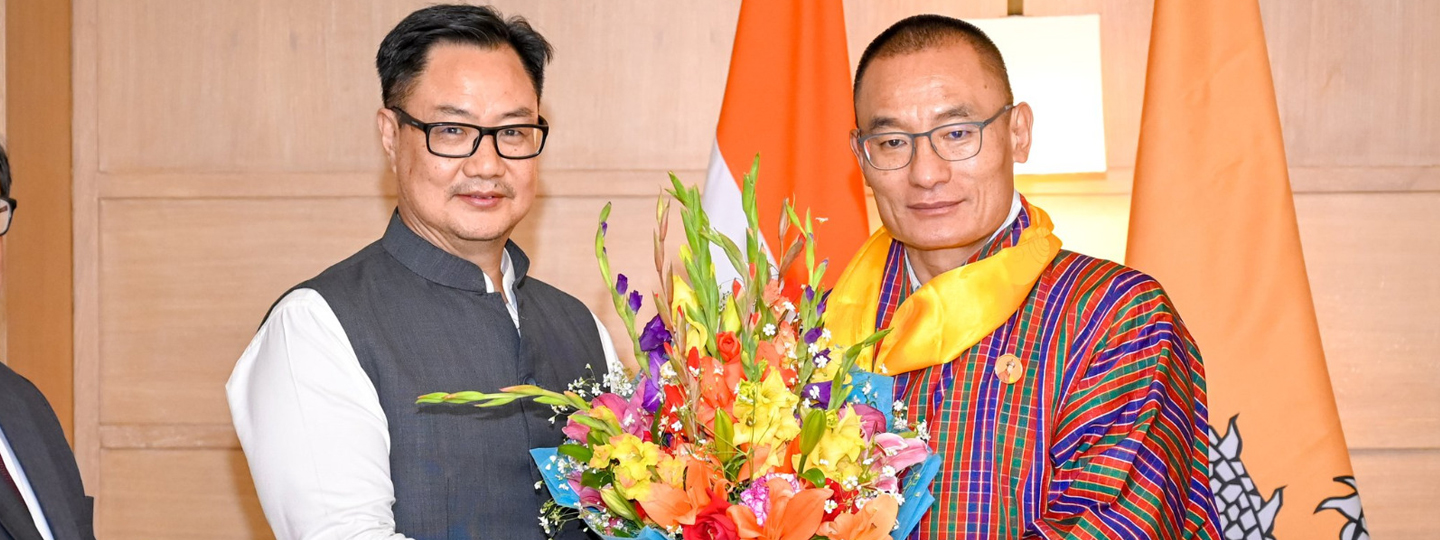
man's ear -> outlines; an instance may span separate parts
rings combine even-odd
[[[396,116],[394,112],[387,108],[382,107],[377,112],[377,128],[380,136],[382,147],[388,158],[393,172],[396,167],[396,147],[398,143],[399,124]]]
[[[860,140],[860,131],[858,128],[851,131],[849,140],[850,144],[850,148],[857,161],[857,164],[863,172],[865,164],[864,153]]]
[[[1011,134],[1012,152],[1013,160],[1017,163],[1023,163],[1027,161],[1032,142],[1033,112],[1028,103],[1020,102],[1010,113],[1012,119],[1009,123]]]

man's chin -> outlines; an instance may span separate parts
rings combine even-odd
[[[488,226],[457,228],[456,233],[456,237],[468,242],[482,242],[486,243],[499,241],[502,242],[508,240],[513,227],[507,228],[492,225]]]
[[[936,251],[967,248],[984,241],[985,237],[975,238],[970,235],[948,235],[944,236],[928,235],[905,235],[905,237],[893,235],[908,248],[923,251]]]

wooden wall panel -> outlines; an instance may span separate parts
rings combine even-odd
[[[1440,96],[1440,32],[1440,2],[1427,1],[1355,2],[1344,0],[1266,0],[1261,2],[1282,123],[1289,128],[1284,135],[1291,166],[1434,166],[1440,164]]]
[[[972,0],[959,2],[944,0],[849,0],[844,3],[849,58],[853,68],[857,64],[865,48],[879,33],[900,20],[913,15],[927,13],[936,13],[959,18],[993,18],[1006,16],[1008,7],[1007,0]]]
[[[98,95],[100,171],[295,171],[374,170],[384,162],[373,126],[379,88],[372,67],[375,48],[391,20],[377,12],[379,3],[266,0],[258,2],[220,3],[179,0],[120,0],[99,2],[98,85],[105,90]]]
[[[1427,540],[1435,538],[1434,509],[1440,506],[1440,484],[1436,480],[1440,475],[1440,451],[1432,448],[1421,450],[1354,450],[1351,455],[1371,538],[1394,540],[1402,539]]]
[[[1326,353],[1348,442],[1352,448],[1440,448],[1440,340],[1435,312],[1440,306],[1440,280],[1435,279],[1435,266],[1440,258],[1440,215],[1433,211],[1440,203],[1440,193],[1324,194],[1298,195],[1296,201],[1307,266]]]
[[[271,304],[292,285],[310,277],[374,240],[383,232],[391,203],[378,197],[330,200],[279,199],[275,200],[112,200],[101,203],[101,264],[102,378],[101,423],[106,424],[179,424],[230,423],[222,385]]]
[[[100,94],[101,172],[263,172],[370,171],[384,166],[373,124],[381,89],[372,63],[377,46],[391,26],[422,1],[405,4],[269,0],[252,3],[217,4],[179,0],[122,0],[101,3],[99,84],[108,90]],[[548,74],[543,110],[556,130],[543,160],[549,167],[567,169],[664,169],[702,166],[709,157],[737,14],[736,3],[659,4],[635,0],[600,4],[498,2],[503,11],[527,16],[552,42],[558,52]],[[656,81],[637,86],[635,80]]]
[[[238,450],[105,450],[101,462],[106,480],[97,494],[96,537],[112,540],[191,540],[199,538],[222,540],[257,540],[273,538],[258,501],[243,454]]]

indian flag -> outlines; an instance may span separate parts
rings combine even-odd
[[[777,238],[784,200],[789,199],[802,214],[807,208],[816,220],[817,259],[830,261],[824,282],[832,286],[850,257],[869,235],[865,195],[858,163],[849,149],[848,134],[855,127],[843,8],[840,0],[789,2],[745,0],[741,8],[723,103],[703,196],[703,205],[715,229],[734,239],[744,239],[746,224],[741,205],[740,181],[758,154],[760,162],[757,196],[762,236],[773,262],[780,260],[796,233],[792,226],[789,239]],[[722,284],[737,277],[729,264],[719,263],[716,269]],[[797,284],[803,262],[791,266],[788,282]],[[727,261],[718,252],[715,261]]]

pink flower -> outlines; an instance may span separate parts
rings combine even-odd
[[[883,433],[888,431],[886,419],[883,413],[871,406],[863,403],[852,403],[851,407],[860,417],[862,433],[867,439],[876,433]]]
[[[602,394],[592,400],[592,407],[605,407],[613,412],[621,427],[625,432],[649,442],[652,417],[643,406],[644,397],[641,392],[637,392],[629,401],[618,395],[611,393]]]
[[[565,436],[572,440],[583,442],[587,441],[587,439],[590,428],[575,421],[573,418],[567,420],[567,424],[561,430]],[[578,412],[574,414],[584,414]]]
[[[926,443],[918,439],[910,438],[905,438],[893,433],[881,433],[875,436],[874,440],[884,452],[878,463],[882,468],[887,466],[893,469],[896,473],[923,461],[929,456],[930,450]]]
[[[568,479],[568,483],[573,492],[577,493],[582,508],[604,508],[604,504],[599,491],[590,487],[582,486],[578,475]]]

